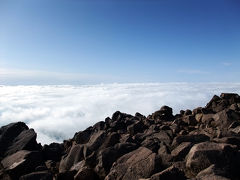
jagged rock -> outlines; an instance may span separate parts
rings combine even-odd
[[[236,161],[234,160],[237,156],[237,147],[229,144],[209,142],[202,142],[204,143],[200,143],[193,146],[190,151],[186,158],[186,167],[190,169],[193,174],[197,174],[198,173],[202,170],[208,167],[212,164],[217,164],[219,168],[220,167],[229,167],[233,168],[235,164]]]
[[[196,122],[197,121],[199,124],[202,120],[203,114],[199,114],[201,113],[195,115]]]
[[[214,114],[210,113],[211,114],[203,114],[201,118],[201,122],[203,123],[206,123],[212,120],[213,120],[213,118]]]
[[[158,150],[158,155],[161,157],[162,161],[162,166],[166,168],[170,166],[172,164],[171,160],[172,162],[172,158],[171,153],[168,146],[163,142],[160,144],[160,148]]]
[[[159,111],[156,111],[156,112],[152,114],[153,119],[158,120],[163,120],[163,121],[167,120],[171,120],[173,117],[172,112],[172,108],[171,108],[167,106],[162,106]]]
[[[202,134],[197,134],[195,135],[183,135],[175,137],[173,141],[172,146],[175,147],[182,143],[183,142],[190,142],[195,144],[198,143],[208,141],[211,139],[206,135]]]
[[[156,153],[154,153],[150,150],[146,148],[142,147],[140,147],[140,148],[125,155],[118,159],[114,165],[113,165],[111,170],[107,177],[106,176],[105,180],[121,180],[119,179],[125,180],[129,180],[129,179],[133,180],[137,180],[140,178],[146,178],[150,177],[153,173],[158,171],[160,168],[161,164],[161,160],[157,157]]]
[[[88,142],[92,133],[93,130],[92,129],[94,128],[90,127],[89,128],[85,129],[87,130],[81,131],[75,134],[73,139],[74,139],[77,144],[84,144]]]
[[[224,143],[228,144],[237,145],[238,148],[240,148],[240,136],[233,136],[229,137],[217,138],[213,139],[214,142],[220,143]]]
[[[103,121],[99,121],[101,122],[97,122],[93,127],[93,130],[98,131],[104,130],[106,127],[106,123]]]
[[[130,135],[134,135],[138,133],[142,133],[145,129],[145,127],[142,121],[137,121],[137,122],[127,127],[127,129]]]
[[[76,144],[78,145],[73,145],[69,153],[62,157],[62,160],[60,161],[59,170],[60,173],[63,173],[69,170],[70,170],[71,167],[78,162],[81,162],[79,161],[83,160],[83,150],[84,146],[82,145],[80,145]]]
[[[204,110],[203,109],[202,107],[198,107],[194,109],[193,108],[192,114],[194,115],[198,114],[202,114]]]
[[[220,97],[223,99],[228,99],[229,100],[233,98],[236,98],[236,101],[233,102],[238,102],[240,98],[238,94],[234,93],[221,93]]]
[[[186,178],[184,174],[184,172],[177,168],[173,166],[172,166],[168,168],[163,171],[162,171],[151,176],[150,180],[186,180]]]
[[[61,160],[61,156],[63,155],[64,149],[63,144],[53,143],[49,144],[51,145],[44,145],[43,149],[42,150],[44,159],[46,160],[50,160],[59,161]]]
[[[103,144],[106,137],[106,135],[105,131],[99,131],[91,135],[90,139],[87,145],[88,146],[90,150],[95,151],[97,149]]]
[[[223,179],[221,180],[228,179],[228,178],[224,177],[228,175],[227,174],[226,170],[225,170],[222,168],[215,167],[217,166],[213,164],[211,165],[207,168],[203,170],[197,174],[196,179],[202,180],[205,179]]]
[[[198,123],[197,120],[196,120],[194,115],[186,115],[188,116],[184,116],[183,121],[187,123],[188,125],[192,125],[193,126],[197,124]]]
[[[116,111],[112,116],[112,121],[121,121],[123,119],[127,118],[131,118],[134,116],[127,114],[119,112],[121,111]]]
[[[40,150],[41,148],[41,146],[37,144],[36,139],[36,134],[33,129],[29,129],[23,122],[18,122],[16,123],[12,123],[6,126],[1,127],[0,132],[0,156],[5,156],[10,155],[18,151],[23,150]]]
[[[5,172],[4,168],[0,162],[0,179],[5,180],[11,180],[11,177]]]
[[[51,160],[47,160],[46,162],[45,160],[45,165],[49,171],[53,173],[53,174],[57,174],[59,171],[58,172],[59,168],[59,162],[56,162]]]
[[[137,112],[134,116],[116,111],[111,118],[107,118],[86,129],[75,134],[72,139],[66,140],[61,144],[55,143],[41,147],[36,141],[36,133],[21,122],[9,124],[0,128],[0,179],[10,180],[21,179],[46,179],[66,180],[83,179],[92,180],[103,179],[107,180],[116,179],[143,179],[147,180],[160,179],[178,179],[205,180],[209,179],[226,180],[236,180],[240,179],[240,173],[238,169],[240,165],[240,96],[232,93],[224,93],[219,96],[214,96],[205,108],[199,107],[192,110],[181,111],[173,117],[172,108],[164,106],[158,111],[146,117]]]
[[[182,142],[181,144],[174,149],[171,153],[172,158],[174,161],[178,161],[183,160],[190,150],[193,145],[193,143],[189,142]]]
[[[98,159],[98,164],[97,164],[95,169],[99,176],[103,178],[108,174],[110,169],[112,165],[117,159],[123,155],[128,153],[136,149],[137,147],[137,145],[133,143],[119,143],[114,146],[115,147],[110,147],[103,150],[99,152]]]
[[[154,133],[150,136],[153,138],[156,138],[162,142],[163,142],[168,145],[172,143],[172,140],[170,136],[168,135],[170,134],[165,131],[160,131],[156,133]]]
[[[47,171],[38,171],[40,172],[35,172],[31,173],[21,176],[19,180],[52,180],[53,178],[53,176]]]
[[[97,175],[91,168],[87,167],[84,167],[80,169],[74,177],[74,180],[97,180],[99,179]]]
[[[219,127],[221,129],[226,129],[231,124],[235,121],[240,120],[240,115],[237,113],[231,110],[224,110],[222,111],[221,111],[217,113],[213,116],[214,122],[214,127]]]
[[[17,179],[22,175],[33,172],[37,166],[41,165],[43,163],[42,160],[42,155],[40,152],[34,151],[21,150],[11,155],[4,158],[1,162],[1,163],[7,174],[13,179]]]
[[[147,137],[141,144],[141,146],[145,147],[149,149],[154,152],[157,152],[160,146],[161,141],[159,139],[155,138],[153,138],[150,136],[151,137]]]
[[[113,146],[118,143],[119,143],[120,138],[120,134],[115,132],[111,132],[113,133],[109,133],[104,140],[102,144],[99,148],[100,149],[102,149]]]
[[[183,116],[184,115],[185,116],[192,115],[192,111],[188,109],[184,112]]]

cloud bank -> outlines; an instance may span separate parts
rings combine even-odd
[[[182,109],[192,109],[199,106],[204,106],[214,94],[218,95],[222,92],[231,92],[240,93],[240,83],[152,83],[146,83],[144,84],[111,84],[71,86],[0,86],[0,126],[5,125],[11,122],[22,121],[26,123],[29,127],[34,128],[38,135],[37,140],[42,143],[60,142],[64,139],[71,138],[75,132],[82,130],[90,126],[99,121],[104,120],[107,116],[111,116],[115,111],[119,110],[127,113],[134,114],[138,111],[146,116],[159,109],[163,105],[170,105],[176,114]]]

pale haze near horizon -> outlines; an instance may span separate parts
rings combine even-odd
[[[160,109],[162,105],[167,105],[173,108],[174,115],[181,110],[192,109],[201,106],[205,106],[207,102],[211,99],[214,94],[219,95],[223,92],[227,92],[240,93],[240,83],[145,83],[137,84],[131,83],[129,84],[108,84],[76,86],[72,85],[64,86],[60,85],[56,86],[0,86],[0,126],[5,125],[11,122],[23,121],[37,132],[37,140],[43,144],[54,142],[61,142],[65,139],[72,138],[75,133],[95,124],[97,121],[104,121],[107,116],[111,117],[114,112],[118,110],[125,113],[129,113],[133,115],[138,112],[146,116]]]

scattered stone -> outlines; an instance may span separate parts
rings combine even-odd
[[[219,96],[214,96],[205,107],[199,107],[192,110],[181,110],[179,114],[173,115],[172,108],[167,106],[163,106],[157,111],[147,117],[139,113],[134,116],[117,111],[111,117],[99,122],[85,130],[77,132],[72,139],[64,140],[63,143],[53,143],[42,146],[36,142],[36,134],[33,129],[29,129],[23,122],[12,123],[0,128],[0,179],[7,180],[26,180],[39,179],[46,180],[50,179],[61,180],[116,180],[140,180],[183,180],[187,179],[192,180],[236,180],[240,179],[240,172],[237,167],[240,167],[240,96],[233,93],[223,93]]]

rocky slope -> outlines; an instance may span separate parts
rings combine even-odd
[[[137,112],[134,116],[116,111],[111,118],[107,118],[103,121],[99,122],[83,131],[77,132],[72,139],[66,140],[61,144],[55,143],[42,146],[36,142],[36,134],[33,129],[30,129],[22,122],[13,123],[0,128],[0,179],[7,179],[35,180],[39,179],[50,180],[52,179],[63,180],[79,179],[84,180],[99,180],[103,179],[108,180],[136,180],[140,179],[159,180],[183,180],[187,179],[196,180],[236,180],[240,179],[240,171],[238,170],[240,166],[240,96],[236,94],[223,93],[219,97],[215,95],[205,107],[199,107],[193,110],[180,111],[180,114],[173,115],[170,107],[164,105],[161,109],[146,117]]]

